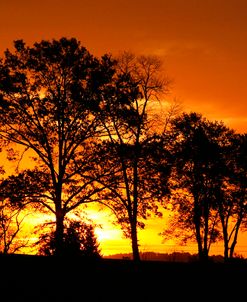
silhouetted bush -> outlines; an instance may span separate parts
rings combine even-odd
[[[99,244],[96,236],[94,230],[94,225],[90,224],[76,220],[68,220],[68,222],[66,223],[64,231],[63,250],[62,256],[70,257],[79,256],[86,257],[92,259],[96,259],[101,258]],[[41,255],[50,256],[55,255],[55,236],[54,223],[51,231],[46,233],[41,234],[37,243],[38,247],[38,254]]]

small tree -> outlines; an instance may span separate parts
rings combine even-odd
[[[199,259],[203,261],[208,259],[208,254],[212,243],[222,238],[219,226],[220,219],[219,212],[219,203],[223,203],[219,193],[222,189],[227,173],[225,158],[233,132],[221,123],[208,121],[199,114],[193,113],[189,114],[185,114],[173,120],[171,129],[174,140],[173,146],[176,163],[173,173],[173,183],[174,187],[173,202],[173,211],[177,211],[178,215],[174,215],[173,226],[181,231],[179,237],[183,236],[184,240],[195,238],[197,243],[198,249]],[[165,234],[170,233],[175,228],[170,228]]]
[[[246,191],[247,183],[247,134],[234,134],[231,139],[231,143],[228,148],[228,152],[225,153],[225,159],[228,169],[228,173],[218,197],[219,197],[218,206],[221,221],[224,244],[224,257],[226,261],[234,257],[234,252],[237,242],[240,229],[246,230],[247,206],[246,202],[247,200],[247,189]]]
[[[6,254],[9,253],[15,253],[28,245],[28,239],[24,238],[20,238],[20,234],[22,230],[23,222],[27,214],[24,214],[23,207],[16,204],[16,205],[11,204],[8,199],[2,198],[0,200],[0,253]],[[0,168],[0,175],[4,175],[6,173],[1,165]],[[4,141],[0,141],[0,153],[4,145]],[[1,184],[0,186],[1,188],[4,178],[0,180]],[[10,190],[9,194],[13,193]],[[0,193],[1,195],[1,190]]]
[[[23,234],[20,238],[20,234],[22,230],[24,220],[27,215],[23,213],[23,208],[17,207],[19,206],[14,206],[7,201],[8,200],[4,200],[0,202],[0,253],[6,254],[11,253],[15,253],[21,250],[21,249],[29,246],[29,239],[24,237]]]
[[[63,256],[80,256],[85,257],[91,259],[96,259],[101,258],[100,250],[98,241],[94,231],[94,226],[90,223],[83,222],[77,219],[66,219],[63,240]],[[38,246],[39,252],[37,252],[41,255],[51,256],[55,254],[55,236],[54,223],[47,223],[42,226],[42,228],[49,227],[49,232],[40,234],[38,242],[34,245]]]

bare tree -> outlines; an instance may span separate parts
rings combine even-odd
[[[19,251],[23,248],[28,247],[29,243],[29,239],[27,237],[23,236],[22,231],[24,223],[23,222],[27,215],[23,213],[23,208],[15,207],[5,200],[1,201],[0,208],[0,252],[4,254],[15,253]]]

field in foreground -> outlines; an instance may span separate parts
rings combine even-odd
[[[136,266],[131,260],[102,259],[96,262],[86,261],[80,258],[67,259],[60,259],[45,257],[21,255],[0,256],[1,275],[0,280],[0,301],[16,302],[21,301],[40,301],[44,302],[57,301],[123,301],[178,301],[182,300],[199,301],[221,301],[225,300],[242,301],[247,298],[247,263],[243,262],[227,263],[215,263],[201,264],[196,262],[186,263],[173,262],[143,261]]]

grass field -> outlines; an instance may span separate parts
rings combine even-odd
[[[130,260],[104,259],[94,262],[84,260],[80,258],[66,259],[21,255],[0,256],[1,270],[0,288],[1,292],[0,301],[16,302],[21,301],[41,301],[45,302],[56,301],[137,301],[219,301],[247,301],[247,265],[244,261],[225,264],[221,263],[215,263],[201,264],[197,262],[185,263],[173,262],[143,261],[137,265]]]

